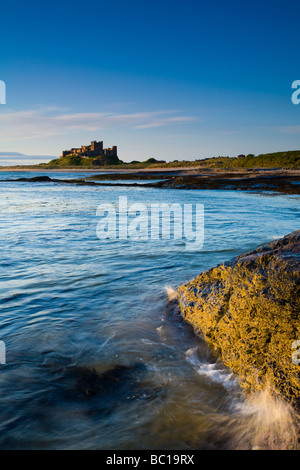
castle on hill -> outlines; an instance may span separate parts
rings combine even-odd
[[[81,148],[73,148],[69,150],[64,150],[60,158],[62,158],[68,155],[73,155],[85,157],[95,157],[104,155],[107,156],[112,156],[117,157],[117,146],[113,146],[112,148],[103,148],[103,141],[92,141],[90,145],[86,146],[81,146]]]

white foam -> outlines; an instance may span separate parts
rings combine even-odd
[[[228,388],[237,387],[238,381],[234,374],[222,367],[222,365],[217,362],[213,363],[210,363],[204,360],[200,360],[197,354],[197,348],[192,348],[186,351],[186,359],[195,369],[198,374],[202,376],[207,378],[213,382],[221,384],[223,387]]]
[[[238,444],[249,441],[253,450],[266,449],[284,450],[296,448],[298,438],[297,421],[295,412],[291,406],[279,396],[274,396],[267,387],[265,390],[253,394],[248,397],[236,408],[239,418],[239,422],[234,432],[235,439]]]
[[[177,297],[177,293],[175,289],[170,286],[166,286],[165,289],[168,299],[169,300],[171,301],[176,299]]]

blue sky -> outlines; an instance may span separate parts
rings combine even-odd
[[[258,153],[300,149],[300,106],[291,104],[292,82],[300,78],[300,47],[299,22],[300,4],[288,1],[187,1],[169,0],[136,1],[58,1],[44,2],[15,0],[1,5],[0,53],[0,80],[6,81],[6,105],[0,105],[0,165],[44,161],[59,156],[63,149],[87,144],[92,140],[103,140],[105,146],[118,145],[119,157],[125,161],[153,157],[166,160],[202,158],[221,155],[235,156],[240,153]]]

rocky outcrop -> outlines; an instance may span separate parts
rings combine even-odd
[[[242,386],[251,391],[261,390],[268,388],[275,392],[280,392],[292,403],[298,407],[300,402],[300,361],[294,360],[297,350],[293,349],[296,340],[300,340],[300,229],[281,239],[260,247],[256,250],[237,257],[230,261],[204,272],[188,283],[178,288],[177,293],[182,317],[194,327],[195,331],[207,340],[226,365],[239,375]]]
[[[278,193],[293,194],[300,194],[300,180],[299,175],[278,174],[278,171],[272,175],[266,175],[251,173],[247,174],[243,173],[239,175],[229,172],[221,174],[194,175],[179,175],[151,185],[154,187],[190,190],[196,189],[207,190],[237,190],[258,192],[267,191]]]

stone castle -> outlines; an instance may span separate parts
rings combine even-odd
[[[68,155],[73,155],[85,157],[95,157],[104,155],[109,156],[113,156],[117,157],[117,146],[113,146],[112,148],[103,148],[103,141],[92,141],[90,145],[86,146],[81,146],[81,148],[73,148],[69,150],[64,150],[60,158],[62,158]]]

